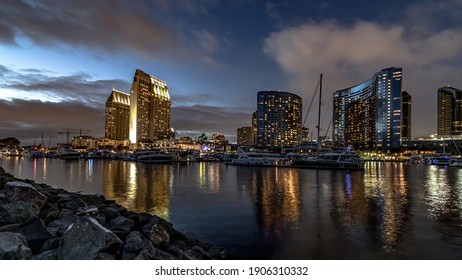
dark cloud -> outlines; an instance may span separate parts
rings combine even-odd
[[[8,137],[16,137],[25,145],[33,144],[36,139],[38,145],[43,134],[47,145],[51,136],[53,146],[58,142],[62,143],[66,142],[66,134],[58,134],[58,132],[67,130],[67,128],[89,130],[91,135],[95,137],[104,137],[104,110],[84,105],[85,104],[74,102],[63,102],[57,103],[32,100],[31,101],[15,99],[8,101],[0,99],[0,139]],[[76,134],[71,134],[71,136],[76,136]]]
[[[90,49],[97,48],[101,50],[111,52],[133,50],[147,57],[152,57],[179,46],[179,40],[176,34],[165,21],[155,15],[159,14],[155,5],[147,5],[143,2],[135,1],[53,1],[49,0],[37,1],[11,1],[3,1],[0,10],[0,41],[9,44],[15,44],[19,37],[25,37],[37,45],[49,48],[53,48],[62,44],[85,47]]]
[[[188,131],[190,134],[196,132],[199,134],[203,132],[208,134],[215,133],[219,133],[227,135],[236,135],[237,128],[244,126],[251,126],[251,113],[243,111],[237,108],[222,107],[214,106],[192,105],[194,106],[180,106],[172,107],[171,118],[172,127],[177,131]]]
[[[25,69],[20,71],[16,71],[0,65],[0,82],[1,88],[18,90],[30,93],[28,99],[33,99],[33,93],[45,94],[51,97],[47,100],[41,101],[48,101],[51,99],[58,100],[71,101],[85,104],[92,107],[103,107],[106,100],[113,88],[127,92],[130,86],[128,82],[116,79],[112,80],[92,80],[92,76],[86,73],[82,72],[64,76],[55,76],[49,71],[37,69]]]

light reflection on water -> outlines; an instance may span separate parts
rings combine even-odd
[[[156,165],[119,161],[92,160],[66,161],[54,159],[34,159],[0,158],[0,166],[18,177],[31,179],[73,191],[88,193],[100,193],[133,211],[156,214],[172,222],[176,228],[199,239],[229,248],[234,258],[245,259],[456,259],[462,259],[462,169],[431,166],[418,166],[395,163],[367,162],[365,172],[355,172],[301,169],[226,166],[220,163],[207,163]]]

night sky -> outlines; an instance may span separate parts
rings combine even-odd
[[[225,134],[230,141],[235,141],[236,128],[251,125],[251,113],[256,110],[257,92],[261,90],[284,90],[303,97],[305,114],[315,90],[320,74],[324,73],[322,128],[326,130],[332,117],[332,95],[334,91],[362,83],[382,69],[394,66],[403,68],[403,88],[413,96],[412,137],[425,136],[436,132],[436,113],[437,89],[445,84],[462,89],[462,0],[428,1],[270,1],[232,0],[188,1],[184,0],[120,1],[30,1],[7,0],[0,4],[0,138],[16,137],[25,145],[41,142],[42,134],[48,143],[65,142],[65,135],[57,133],[68,128],[90,130],[91,136],[104,137],[104,105],[113,88],[129,93],[135,69],[140,69],[167,82],[172,100],[171,124],[179,136],[187,135],[195,138],[203,132]],[[306,127],[314,130],[318,111],[313,108],[309,113]]]

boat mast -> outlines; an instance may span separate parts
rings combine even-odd
[[[320,124],[321,112],[322,94],[322,80],[323,74],[320,74],[319,99],[318,110],[318,114],[317,133],[317,145],[316,158],[317,156],[318,158],[321,147],[320,138]]]

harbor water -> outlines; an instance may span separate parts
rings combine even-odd
[[[384,162],[367,162],[364,171],[341,171],[270,167],[229,166],[216,162],[208,162],[181,164],[152,164],[112,160],[65,160],[44,158],[0,157],[0,166],[18,178],[27,179],[72,191],[92,194],[99,193],[134,211],[155,214],[171,222],[176,229],[190,236],[229,249],[231,259],[319,259],[323,260],[364,259],[462,259],[462,168],[431,166]]]

